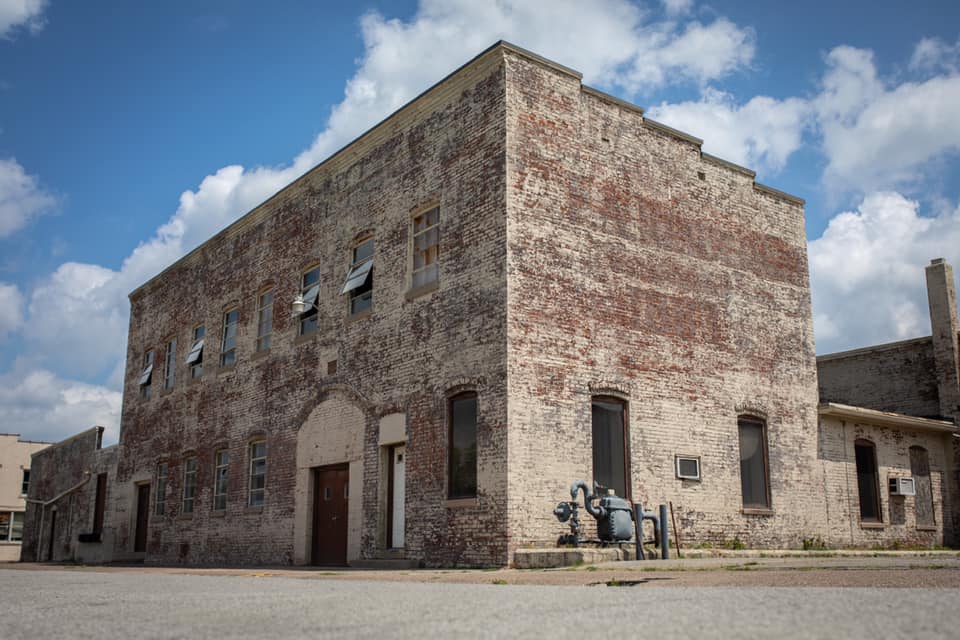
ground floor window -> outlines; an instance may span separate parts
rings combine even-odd
[[[741,483],[743,507],[747,509],[770,509],[769,477],[767,455],[766,422],[762,419],[750,416],[739,416],[738,421]]]
[[[592,428],[593,474],[594,482],[599,484],[602,490],[614,490],[615,494],[625,498],[629,497],[628,467],[627,456],[626,402],[616,398],[606,397],[595,397],[592,401]]]
[[[24,512],[0,511],[0,542],[21,542],[22,536],[24,517]]]
[[[909,452],[911,467],[911,474],[914,479],[916,492],[915,503],[916,527],[934,527],[936,523],[935,518],[928,452],[925,448],[918,446],[911,446]]]
[[[473,392],[466,392],[451,398],[449,405],[448,464],[448,498],[468,498],[477,496],[477,394]]]
[[[866,440],[856,440],[855,445],[855,459],[857,475],[861,520],[867,522],[881,522],[880,496],[877,469],[875,444]]]

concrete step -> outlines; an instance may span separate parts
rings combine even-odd
[[[389,570],[406,570],[420,568],[420,563],[417,559],[397,558],[369,558],[367,559],[359,559],[353,560],[349,563],[351,568]]]
[[[519,549],[515,551],[513,562],[515,568],[520,569],[556,568],[560,567],[635,559],[635,553],[633,548],[600,547],[580,547],[578,548],[555,548]]]

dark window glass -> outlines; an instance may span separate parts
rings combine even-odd
[[[318,327],[318,301],[320,285],[319,279],[320,271],[319,266],[304,273],[301,280],[301,293],[305,305],[303,313],[300,316],[299,335],[307,335],[316,331]]]
[[[855,453],[861,521],[881,522],[880,500],[875,451],[874,445],[868,441],[856,441],[855,446]]]
[[[238,320],[239,314],[237,308],[224,314],[222,342],[221,350],[220,363],[220,367],[230,366],[236,362],[236,341]]]
[[[477,493],[477,397],[475,393],[467,393],[455,397],[450,401],[449,466],[449,490],[448,494],[450,498],[474,497]]]
[[[595,483],[599,483],[602,492],[612,488],[617,496],[628,497],[625,415],[625,403],[608,397],[607,399],[593,399],[592,404],[593,479]]]
[[[350,314],[355,314],[372,307],[373,272],[372,267],[374,248],[374,242],[372,238],[353,248],[353,260],[347,282],[344,287],[350,294]]]
[[[936,525],[935,518],[928,452],[925,448],[918,446],[911,446],[909,451],[911,466],[911,474],[914,478],[916,495],[915,502],[916,527],[931,527]]]
[[[740,467],[743,507],[748,508],[770,508],[766,453],[765,423],[757,419],[741,418],[738,421],[739,433]]]
[[[22,495],[26,495],[28,494],[30,478],[30,469],[23,469],[21,492]]]
[[[222,510],[226,509],[228,479],[229,463],[229,453],[226,451],[217,451],[215,458],[215,476],[214,499],[213,510]]]

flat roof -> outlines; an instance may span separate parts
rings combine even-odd
[[[960,433],[960,429],[952,422],[918,417],[895,413],[836,403],[823,403],[818,406],[818,413],[822,416],[830,416],[852,420],[879,426],[885,426],[939,432]]]

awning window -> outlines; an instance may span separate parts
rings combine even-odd
[[[141,374],[139,381],[139,385],[142,386],[150,384],[153,368],[153,363],[147,365]]]
[[[186,362],[189,365],[197,364],[202,362],[202,354],[204,343],[204,339],[202,338],[196,341],[195,341],[187,357]]]
[[[373,266],[373,260],[370,259],[352,268],[347,275],[345,283],[341,291],[341,295],[348,293],[363,286],[369,277]]]

